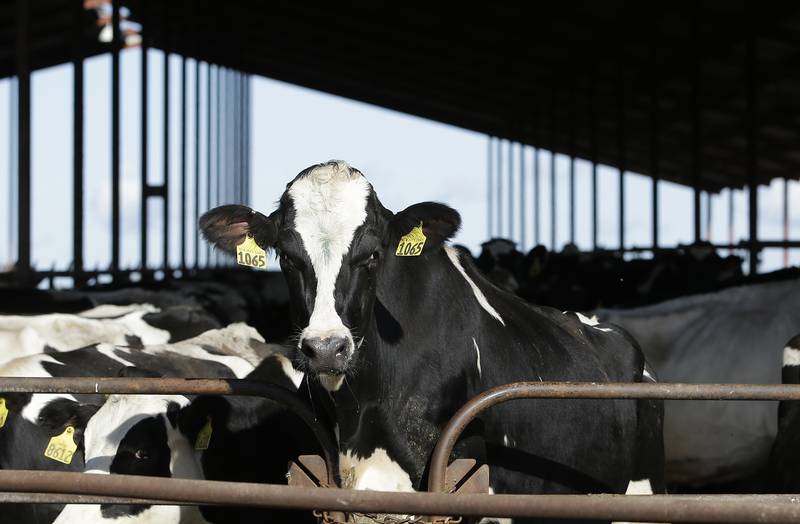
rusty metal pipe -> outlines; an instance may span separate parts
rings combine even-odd
[[[800,386],[776,384],[699,384],[677,383],[606,383],[584,382],[520,382],[495,387],[471,399],[455,413],[444,429],[432,454],[428,488],[430,492],[445,492],[445,472],[450,456],[458,438],[469,423],[486,409],[503,402],[519,399],[654,399],[677,400],[800,400]]]
[[[336,485],[336,460],[337,446],[332,437],[321,425],[315,417],[293,392],[277,385],[246,379],[197,379],[175,378],[110,378],[88,377],[66,378],[38,378],[0,377],[0,392],[9,393],[59,393],[82,394],[140,394],[163,395],[171,394],[188,395],[223,395],[259,397],[274,401],[296,414],[312,431],[322,448],[328,471],[328,484]]]
[[[0,490],[0,504],[11,503],[34,504],[109,504],[132,505],[138,504],[149,505],[195,505],[190,503],[184,503],[167,501],[158,499],[151,499],[120,497],[99,496],[93,495],[81,495],[57,493],[1,492]]]
[[[36,492],[83,495],[120,496],[142,499],[158,499],[175,503],[207,504],[330,510],[349,512],[382,512],[417,515],[440,514],[474,516],[521,517],[620,520],[660,522],[758,522],[787,523],[800,521],[800,495],[654,495],[646,496],[598,495],[467,495],[436,493],[413,493],[297,488],[287,486],[118,475],[96,475],[79,473],[0,470],[0,490],[16,492]]]

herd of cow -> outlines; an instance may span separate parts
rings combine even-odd
[[[147,395],[0,394],[0,468],[77,471],[272,483],[285,483],[288,462],[300,454],[322,453],[322,443],[302,420],[314,420],[337,447],[339,483],[345,488],[393,491],[424,490],[430,454],[446,421],[470,398],[491,387],[520,380],[643,382],[652,381],[769,383],[783,381],[800,384],[800,338],[784,343],[800,332],[800,279],[793,273],[632,309],[596,309],[573,313],[532,304],[492,283],[465,251],[446,245],[460,227],[459,213],[441,204],[424,202],[395,213],[385,208],[360,171],[336,161],[309,167],[288,184],[277,209],[268,216],[239,205],[222,206],[206,213],[199,222],[202,234],[214,247],[233,256],[246,239],[278,256],[285,285],[268,273],[220,273],[214,282],[182,281],[151,289],[76,291],[0,290],[0,377],[162,377],[249,378],[281,386],[296,399],[291,410],[265,399],[247,397]],[[752,491],[797,491],[800,486],[800,407],[792,403],[677,402],[573,399],[510,402],[491,409],[468,426],[453,454],[489,464],[493,493],[656,493],[736,482]],[[0,521],[19,523],[200,523],[316,521],[312,513],[268,509],[172,506],[8,504],[0,508]],[[73,447],[53,453],[66,440]]]

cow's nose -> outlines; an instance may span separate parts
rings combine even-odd
[[[305,338],[302,342],[301,347],[301,351],[310,359],[315,362],[318,366],[336,369],[345,355],[347,348],[347,338],[344,337],[334,336],[325,338],[313,337]]]

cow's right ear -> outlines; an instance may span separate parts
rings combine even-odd
[[[278,226],[277,222],[277,212],[268,217],[246,206],[238,205],[225,205],[213,209],[202,215],[199,221],[199,228],[204,238],[215,247],[228,254],[235,255],[237,245],[241,244],[248,234],[252,236],[258,245],[264,250],[274,247],[277,239]]]

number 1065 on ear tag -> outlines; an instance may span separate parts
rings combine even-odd
[[[414,256],[420,256],[427,238],[422,231],[422,222],[420,225],[413,228],[410,232],[400,238],[395,255],[403,257]]]
[[[255,241],[251,235],[247,235],[246,239],[236,247],[237,263],[240,265],[247,266],[259,269],[266,269],[266,252]]]

